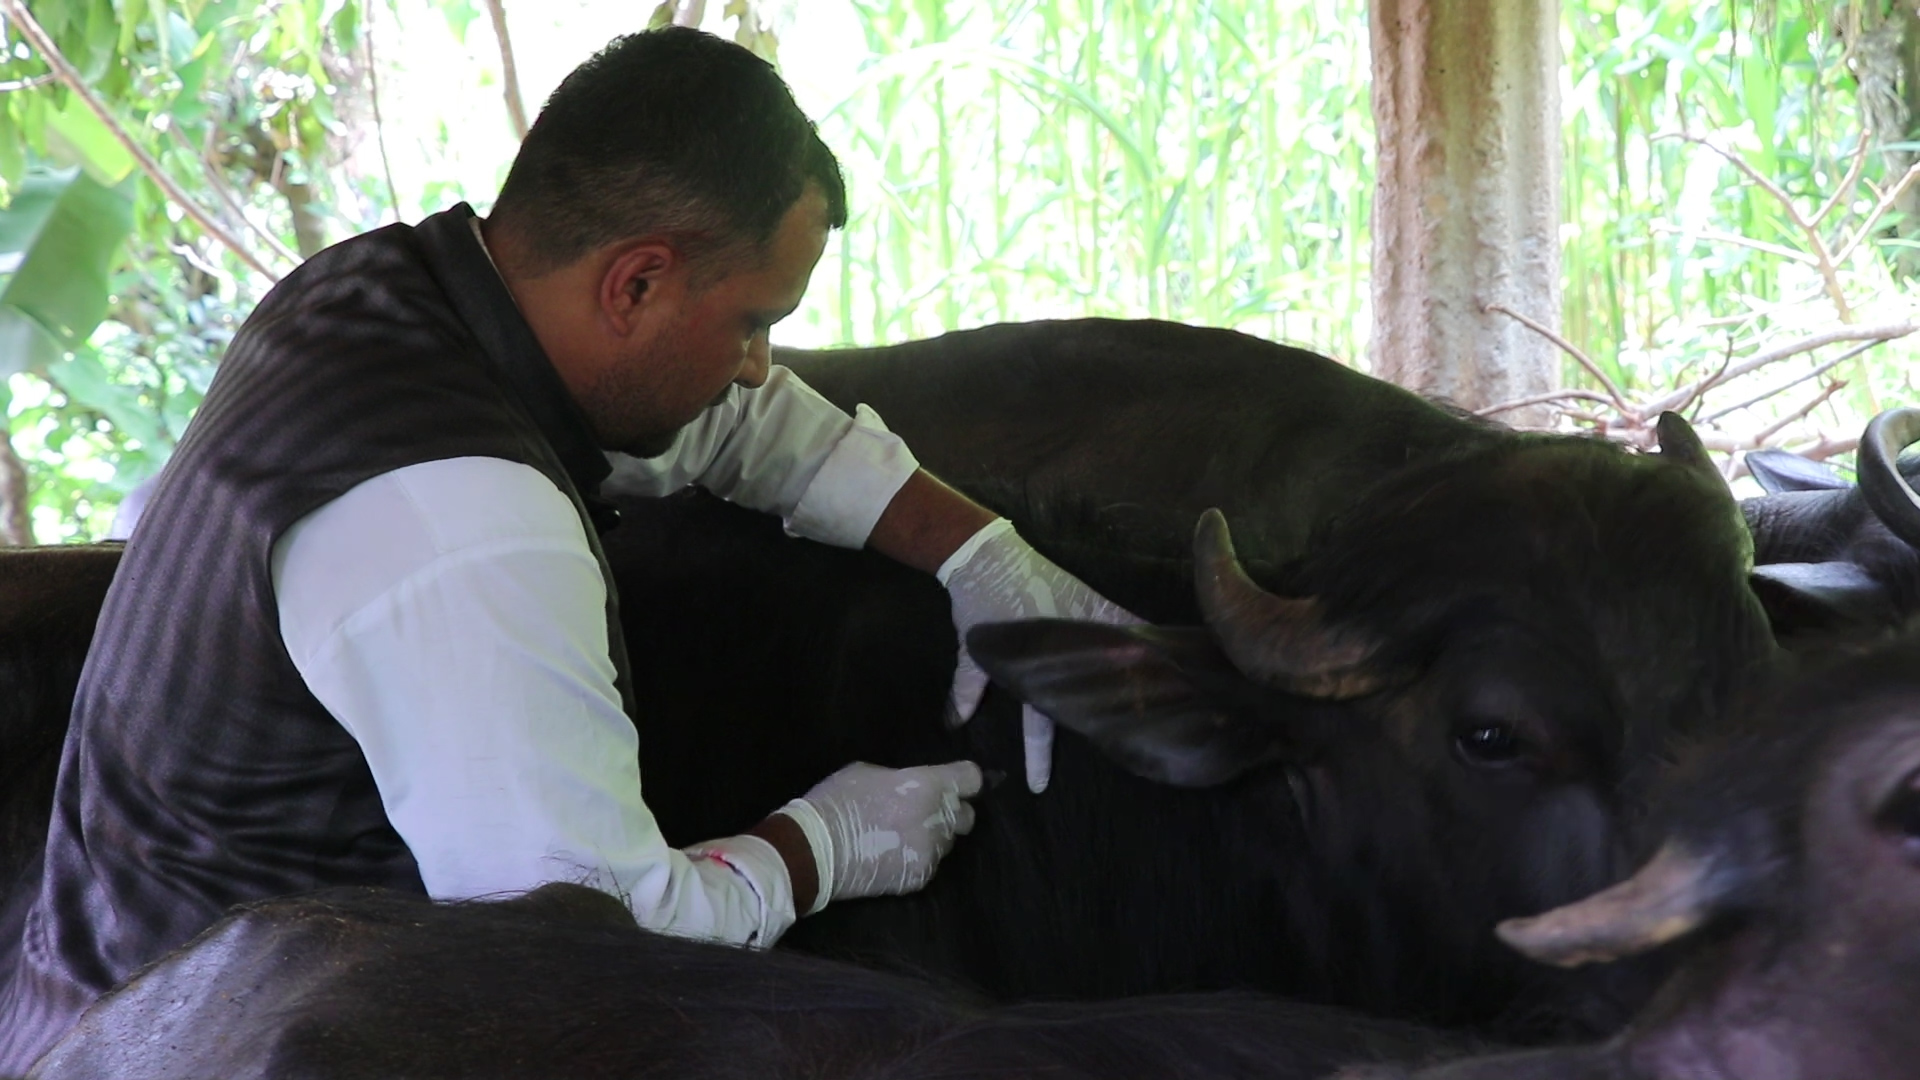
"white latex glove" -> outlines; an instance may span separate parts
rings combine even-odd
[[[966,633],[977,624],[1036,618],[1067,618],[1121,625],[1139,624],[1144,621],[1098,594],[1069,573],[1040,554],[1016,533],[1011,522],[1002,517],[987,525],[955,551],[936,573],[950,594],[953,620],[961,642],[948,708],[950,723],[957,726],[971,719],[990,680],[967,653]],[[1038,794],[1050,783],[1053,722],[1029,704],[1023,707],[1023,732],[1028,789]]]
[[[814,855],[819,883],[811,915],[833,900],[914,892],[925,886],[958,835],[968,833],[974,825],[974,809],[964,800],[980,793],[983,775],[973,762],[962,761],[895,770],[864,763],[846,766],[782,809],[804,832]]]

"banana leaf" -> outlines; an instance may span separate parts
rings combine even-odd
[[[128,191],[100,185],[78,169],[56,170],[30,169],[7,208],[0,210],[0,378],[25,370],[42,370],[82,344],[107,313],[110,296],[109,272],[113,259],[132,228],[132,201]]]

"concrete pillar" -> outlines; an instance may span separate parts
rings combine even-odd
[[[1378,142],[1377,190],[1373,210],[1372,274],[1374,313],[1371,356],[1373,374],[1474,409],[1551,391],[1558,383],[1559,353],[1551,343],[1507,315],[1485,310],[1487,304],[1503,305],[1557,330],[1560,320],[1558,233],[1561,159],[1559,0],[1372,0],[1372,102]],[[1502,413],[1508,422],[1545,423],[1545,409]]]

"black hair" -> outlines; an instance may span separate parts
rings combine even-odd
[[[771,66],[743,47],[695,29],[670,27],[618,37],[567,76],[553,93],[524,140],[494,207],[493,218],[522,240],[537,274],[569,264],[598,247],[630,237],[655,234],[672,237],[690,257],[718,253],[723,264],[757,254],[810,183],[818,185],[826,197],[829,226],[841,228],[847,217],[845,187],[838,163]]]

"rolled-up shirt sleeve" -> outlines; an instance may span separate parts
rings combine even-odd
[[[668,845],[641,796],[637,733],[616,692],[605,621],[606,587],[576,511],[549,479],[528,466],[489,458],[460,458],[414,466],[371,479],[297,523],[274,548],[273,573],[283,638],[306,684],[364,752],[389,819],[414,856],[429,894],[440,900],[518,893],[555,880],[586,884],[625,899],[642,925],[661,932],[770,946],[795,919],[789,876],[775,849],[755,836],[731,837],[677,851]]]
[[[616,454],[608,489],[639,495],[665,495],[696,484],[727,500],[781,517],[788,533],[843,547],[860,548],[894,495],[918,467],[913,455],[872,409],[862,404],[852,417],[810,388],[788,368],[774,365],[761,388],[731,387],[725,397],[681,432],[666,453],[647,460]]]

